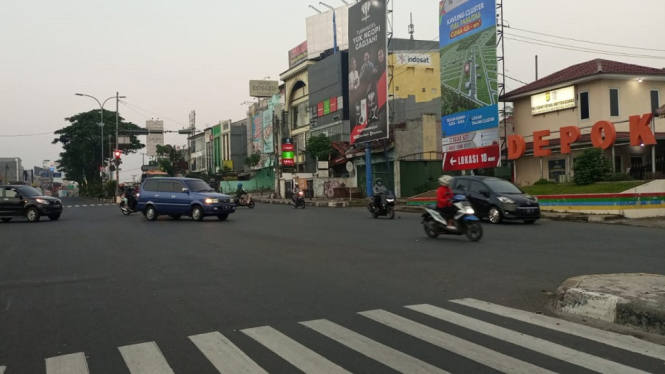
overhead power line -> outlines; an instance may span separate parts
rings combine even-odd
[[[0,135],[1,138],[23,137],[36,136],[48,135],[52,135],[56,133],[53,131],[49,131],[51,132],[36,133],[30,134],[14,134],[4,135]]]
[[[629,46],[591,41],[566,37],[559,36],[543,33],[528,30],[512,27],[507,29],[518,31],[539,35],[545,36],[584,43],[615,47],[622,48],[640,50],[661,52],[665,52],[665,50],[661,49],[646,48]]]

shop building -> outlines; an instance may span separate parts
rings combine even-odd
[[[502,97],[502,101],[513,103],[512,126],[516,137],[524,140],[525,149],[523,155],[514,161],[513,178],[518,185],[529,185],[541,179],[559,182],[571,181],[573,173],[572,167],[575,159],[584,149],[594,147],[591,134],[594,127],[599,121],[609,121],[616,132],[616,140],[605,151],[605,156],[613,162],[615,173],[628,173],[636,179],[653,177],[653,169],[662,174],[665,160],[665,119],[655,115],[648,125],[658,144],[630,145],[630,117],[656,113],[665,101],[665,69],[654,68],[600,59],[595,59],[563,69],[508,93]],[[570,126],[579,128],[580,133],[571,145],[570,152],[561,152],[560,128]],[[534,157],[534,135],[538,144],[541,138],[546,141],[545,150],[551,154]]]

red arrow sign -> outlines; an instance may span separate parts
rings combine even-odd
[[[474,169],[491,168],[500,166],[500,145],[495,145],[486,147],[468,149],[445,153],[443,155],[443,171],[467,170]]]

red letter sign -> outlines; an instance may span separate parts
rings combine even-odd
[[[513,160],[521,158],[524,154],[526,149],[526,145],[525,141],[523,137],[519,135],[508,135],[508,159]]]
[[[549,145],[549,140],[545,140],[542,138],[550,135],[550,130],[542,130],[534,132],[533,137],[533,143],[534,157],[543,157],[551,155],[551,150],[542,148]]]
[[[591,133],[591,137],[592,143],[594,147],[603,149],[607,149],[612,146],[615,142],[616,138],[616,131],[613,124],[608,121],[598,121],[593,127]],[[604,134],[604,140],[603,137],[603,132]]]
[[[578,140],[582,136],[579,128],[575,126],[568,126],[560,128],[560,136],[561,150],[561,154],[567,154],[571,153],[571,144]]]
[[[654,135],[649,127],[649,125],[653,117],[653,113],[648,113],[650,114],[645,114],[641,117],[636,115],[636,116],[629,116],[630,130],[630,142],[631,146],[649,145],[653,145],[657,144],[656,140]]]

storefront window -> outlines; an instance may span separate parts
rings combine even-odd
[[[309,125],[309,116],[307,110],[307,102],[303,102],[291,108],[292,128],[298,128]]]

